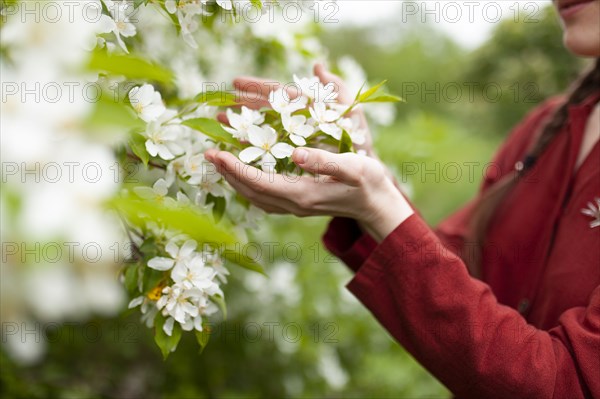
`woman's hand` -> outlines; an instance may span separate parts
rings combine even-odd
[[[233,80],[233,85],[236,90],[236,99],[239,104],[252,109],[259,109],[265,107],[270,107],[269,98],[271,91],[275,90],[279,87],[284,86],[281,82],[253,77],[239,77]],[[354,94],[350,93],[343,79],[327,70],[321,63],[314,66],[314,75],[317,76],[323,85],[332,84],[336,93],[338,93],[337,101],[342,104],[349,105],[354,101]],[[360,118],[361,129],[365,129],[365,143],[355,148],[365,150],[370,157],[375,157],[372,144],[372,139],[365,116],[362,110],[359,106],[350,113],[356,115]],[[287,92],[292,101],[301,94],[295,85],[291,84],[286,86]],[[229,124],[225,113],[221,113],[218,118],[221,123]]]
[[[377,160],[352,153],[336,154],[322,150],[309,148],[296,148],[292,158],[297,165],[316,176],[289,176],[264,172],[241,162],[231,153],[214,149],[206,152],[205,156],[238,192],[256,206],[270,213],[290,213],[301,217],[319,215],[341,216],[356,219],[367,232],[380,242],[414,212],[406,200],[386,175],[385,167]]]

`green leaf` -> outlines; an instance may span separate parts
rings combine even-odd
[[[134,0],[133,6],[134,4],[134,9],[140,8],[139,7],[143,4],[145,7],[149,1],[150,0]]]
[[[260,10],[262,10],[262,0],[251,0],[251,4],[252,4]]]
[[[363,103],[372,103],[379,102],[377,103],[390,102],[406,102],[403,98],[389,94],[383,94],[377,96],[371,97],[363,101]]]
[[[161,82],[169,85],[173,79],[173,74],[168,70],[162,67],[137,56],[131,55],[107,54],[106,51],[94,51],[88,65],[88,69],[95,71],[100,71],[116,75],[122,75],[132,79],[140,79]]]
[[[162,353],[164,361],[166,360],[169,354],[175,350],[180,340],[182,333],[181,326],[175,321],[171,337],[164,332],[163,327],[166,320],[164,316],[159,313],[155,318],[155,341]]]
[[[235,249],[232,245],[228,245],[222,253],[223,257],[230,262],[235,264],[245,269],[260,273],[266,276],[266,274],[263,267],[253,259],[247,255]]]
[[[165,273],[161,271],[156,270],[149,267],[143,266],[142,290],[143,294],[148,294],[152,290],[157,287],[162,280],[165,279]]]
[[[133,133],[130,137],[128,143],[131,149],[136,156],[143,162],[144,166],[147,166],[151,155],[147,152],[145,144],[146,140],[147,139],[138,133]]]
[[[361,86],[356,95],[354,101],[355,103],[358,102],[360,96],[361,96],[363,88],[364,88],[367,83],[365,80]]]
[[[207,204],[214,203],[213,207],[212,212],[216,222],[218,223],[222,218],[224,214],[226,206],[226,199],[223,197],[216,197],[209,193],[207,196]]]
[[[227,309],[224,297],[223,297],[219,295],[211,296],[211,300],[218,306],[221,311],[223,315],[223,319],[226,320],[227,318]]]
[[[116,128],[122,132],[123,128],[128,129],[132,128],[139,129],[144,127],[145,123],[139,119],[131,107],[123,102],[114,99],[111,94],[107,92],[103,92],[99,100],[95,102],[94,106],[91,112],[84,122],[89,128],[106,134],[107,129]]]
[[[224,91],[210,91],[206,92],[203,92],[197,95],[194,99],[194,101],[206,104],[212,106],[230,106],[237,105],[236,98],[234,94]]]
[[[220,123],[213,119],[207,118],[196,118],[194,119],[189,119],[182,122],[182,124],[200,132],[204,134],[219,143],[227,143],[241,149],[241,145],[231,134],[224,130]]]
[[[378,84],[372,87],[363,93],[358,97],[358,102],[363,102],[365,101],[379,90],[387,81],[386,79]]]
[[[350,152],[354,152],[353,144],[350,135],[344,130],[343,130],[341,139],[339,143],[339,148],[338,150],[340,154]]]
[[[128,266],[126,269],[124,274],[125,280],[124,284],[126,289],[130,294],[135,292],[137,289],[138,279],[139,275],[138,273],[139,267],[139,263],[135,263]]]
[[[210,328],[207,324],[203,324],[203,327],[202,331],[199,331],[195,330],[195,334],[196,338],[197,341],[200,346],[200,353],[202,353],[208,342],[210,338]]]
[[[142,244],[139,248],[143,255],[145,260],[148,260],[158,255],[158,251],[155,237],[151,236],[144,240]]]
[[[195,240],[201,245],[205,243],[211,245],[216,246],[220,244],[231,245],[237,241],[235,236],[232,232],[231,228],[226,226],[222,223],[216,226],[209,216],[201,213],[194,207],[181,205],[165,206],[163,202],[148,200],[141,200],[131,195],[126,195],[112,199],[108,204],[124,214],[129,221],[134,225],[144,227],[146,221],[150,220],[165,224],[168,228],[177,230]]]

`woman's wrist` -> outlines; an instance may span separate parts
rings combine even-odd
[[[379,243],[381,242],[409,217],[414,214],[414,211],[408,202],[393,184],[392,182],[386,179],[384,189],[380,192],[373,192],[373,201],[370,201],[370,209],[362,220],[359,220],[359,224]]]

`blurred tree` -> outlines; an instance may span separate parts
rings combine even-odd
[[[517,24],[513,19],[506,19],[498,25],[489,41],[472,53],[466,63],[466,67],[460,76],[460,80],[476,82],[478,100],[464,110],[466,118],[477,120],[479,126],[487,126],[486,130],[480,133],[504,134],[522,118],[535,105],[547,98],[565,91],[581,70],[585,62],[575,57],[566,50],[562,42],[562,32],[554,7],[548,6],[533,16],[521,15]],[[494,86],[502,88],[502,96],[495,100]]]
[[[388,86],[391,92],[404,96],[408,103],[398,105],[399,120],[415,111],[435,114],[459,121],[477,120],[477,129],[469,133],[489,135],[504,135],[535,105],[547,98],[565,91],[586,63],[572,55],[563,47],[561,27],[553,7],[549,6],[540,9],[535,15],[521,15],[517,18],[508,18],[499,23],[486,43],[474,51],[469,53],[433,25],[413,21],[403,24],[383,22],[376,27],[346,27],[322,32],[321,37],[334,60],[346,54],[354,57],[364,68],[367,76],[379,79],[388,79]],[[467,130],[475,129],[472,124],[465,124]]]
[[[442,88],[455,81],[457,76],[463,67],[463,62],[466,52],[449,37],[431,26],[418,23],[410,23],[406,25],[383,23],[375,27],[346,27],[331,31],[326,31],[321,40],[330,53],[332,59],[338,59],[343,56],[351,56],[365,69],[366,75],[376,81],[388,79],[387,86],[390,92],[404,97],[408,102],[397,105],[399,119],[415,111],[450,115],[451,111],[442,95]]]

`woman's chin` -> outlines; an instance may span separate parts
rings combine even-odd
[[[600,32],[590,32],[579,30],[567,30],[564,35],[564,45],[573,54],[583,57],[592,57],[596,58],[600,57]]]

